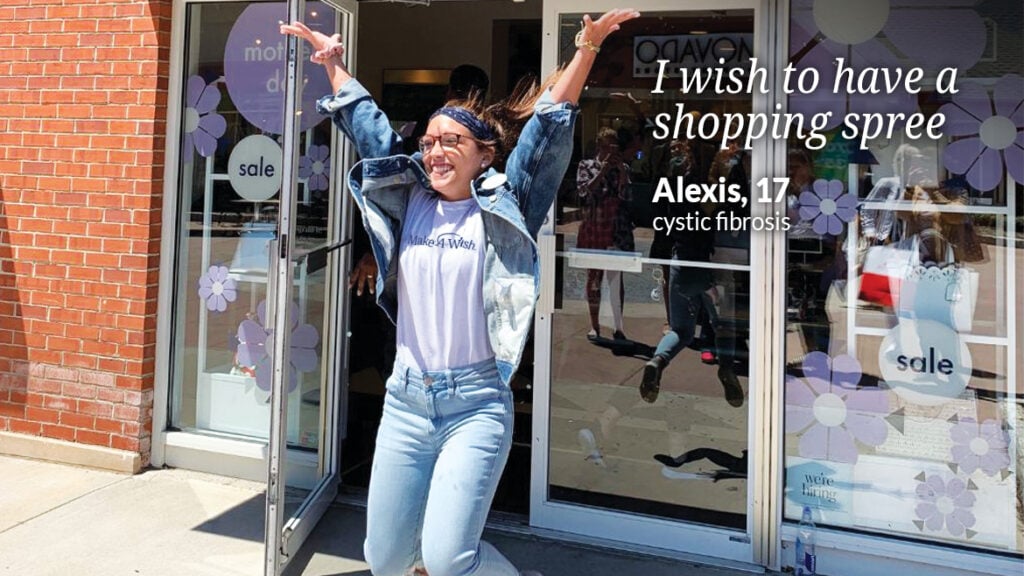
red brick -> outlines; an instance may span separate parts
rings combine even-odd
[[[58,395],[62,393],[63,382],[45,378],[31,378],[28,383],[29,390],[36,392],[45,394]],[[70,400],[69,401],[74,402],[74,400]]]
[[[89,369],[95,369],[97,364],[97,359],[95,356],[65,352],[63,355],[63,362],[65,366]]]
[[[60,413],[54,410],[49,410],[31,406],[27,406],[25,409],[25,418],[36,422],[45,423],[50,423],[55,424],[59,422]]]
[[[7,417],[20,418],[24,417],[26,406],[19,404],[4,402],[0,402],[0,415]]]
[[[93,431],[91,430],[77,429],[75,433],[75,441],[90,445],[101,446],[109,446],[110,440],[110,434]]]
[[[103,388],[98,390],[97,401],[89,400],[78,400],[78,412],[104,418],[110,418],[113,413],[114,404],[108,402],[115,401],[110,399],[113,395],[109,393],[109,389]],[[123,395],[119,393],[117,396],[119,402]]]
[[[114,315],[106,313],[101,313],[94,311],[85,311],[83,314],[83,322],[93,325],[104,327],[114,327],[116,324],[116,318]]]
[[[113,418],[124,421],[138,421],[140,416],[140,410],[138,407],[122,405],[115,405],[113,409]]]
[[[136,376],[119,375],[117,378],[117,387],[130,390],[140,390],[142,386],[140,379]],[[140,372],[141,368],[141,362],[126,361],[126,371],[132,374],[136,374]],[[131,403],[127,395],[126,396],[126,402]]]
[[[119,421],[101,418],[96,418],[93,425],[94,429],[100,432],[107,432],[118,435],[124,433],[124,423]]]
[[[74,19],[78,18],[80,10],[80,6],[66,6],[62,5],[56,6],[50,6],[46,7],[46,17],[53,19]]]
[[[99,306],[100,302],[98,298],[87,296],[68,295],[66,299],[66,307],[75,309],[95,311],[99,310]],[[86,263],[88,264],[89,259],[87,254]]]
[[[116,449],[124,450],[134,452],[139,452],[141,448],[140,439],[136,438],[118,435],[112,435],[110,441],[110,447]]]
[[[28,350],[28,357],[30,361],[50,364],[61,363],[61,353],[56,351],[49,351],[38,348],[33,348]]]
[[[67,325],[59,323],[55,323],[39,320],[32,320],[30,325],[32,333],[37,334],[63,336]],[[35,293],[31,296],[35,299],[40,299],[47,295]],[[64,300],[60,295],[53,295],[56,300]],[[55,307],[62,306],[59,303],[51,305]]]
[[[115,387],[115,379],[113,375],[108,373],[91,371],[82,371],[80,374],[80,381],[84,384],[90,384],[103,387]]]
[[[62,393],[67,396],[78,398],[86,398],[90,399],[96,397],[96,386],[84,385],[73,382],[66,382],[62,388]]]
[[[47,338],[47,349],[51,351],[62,351],[77,352],[81,350],[81,342],[76,339],[60,337],[61,336],[51,336]]]
[[[112,356],[118,354],[119,350],[117,345],[103,342],[87,341],[83,341],[81,344],[81,351],[86,354],[91,354],[99,356]]]
[[[44,395],[38,395],[43,401],[43,407],[60,411],[78,411],[78,401],[68,398],[58,396]]]
[[[96,32],[98,28],[98,20],[92,19],[71,19],[64,22],[64,31],[69,32]]]
[[[96,421],[94,416],[82,414],[78,414],[71,412],[64,412],[60,414],[59,423],[63,425],[78,428],[92,429]]]
[[[63,426],[44,424],[36,435],[42,435],[51,438],[69,441],[74,441],[75,437],[75,429]]]
[[[104,404],[108,409],[111,414],[112,412],[112,404],[121,404],[124,400],[124,391],[116,389],[106,389],[102,388],[98,390],[97,399],[103,403],[112,403],[110,404]]]
[[[124,374],[126,367],[126,361],[114,358],[98,358],[97,369],[117,374]],[[101,389],[100,394],[105,393]]]
[[[63,308],[54,308],[49,312],[48,319],[54,322],[61,322],[73,324],[77,324],[82,321],[83,313],[78,310],[70,310]]]
[[[29,32],[33,34],[48,34],[56,32],[61,32],[64,26],[64,23],[60,21],[50,20],[35,20],[29,22]],[[41,15],[45,17],[45,10]],[[13,30],[8,30],[9,32],[13,32]]]

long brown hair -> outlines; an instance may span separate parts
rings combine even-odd
[[[497,170],[504,170],[506,160],[519,139],[520,134],[528,119],[532,116],[534,107],[543,92],[554,85],[563,70],[559,68],[541,83],[532,78],[525,78],[518,83],[509,96],[497,102],[487,105],[477,92],[472,93],[469,98],[449,101],[444,105],[461,107],[471,112],[490,127],[495,135],[493,140],[480,142],[483,146],[493,147],[495,154],[493,165]]]

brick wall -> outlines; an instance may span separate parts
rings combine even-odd
[[[170,36],[171,0],[5,0],[0,7],[0,430],[139,452],[147,464],[151,438],[163,159]]]

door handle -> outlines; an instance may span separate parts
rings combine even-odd
[[[295,262],[300,262],[304,257],[306,260],[306,273],[310,274],[326,267],[327,258],[329,253],[345,246],[353,242],[352,238],[348,238],[331,244],[327,244],[307,251],[300,251],[294,258]]]

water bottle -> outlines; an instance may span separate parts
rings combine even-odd
[[[798,529],[795,547],[795,576],[816,576],[815,532],[816,528],[814,523],[810,506],[804,506]]]

